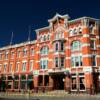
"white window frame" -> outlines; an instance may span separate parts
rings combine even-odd
[[[33,60],[30,60],[30,65],[29,70],[32,71],[33,71],[33,68],[34,64]],[[31,64],[32,64],[32,65],[31,66]]]
[[[22,70],[24,73],[27,69],[27,63],[28,62],[24,61],[22,63]]]
[[[23,57],[26,57],[27,55],[27,48],[23,48]]]
[[[72,68],[76,68],[76,67],[82,67],[83,65],[81,66],[81,59],[83,64],[83,58],[81,53],[79,53],[75,55],[75,54],[73,54],[71,55],[71,61],[72,61],[72,59],[74,59],[74,63],[73,62],[74,66],[71,65]],[[78,57],[78,61],[79,61],[79,66],[75,66],[75,61],[76,59],[75,58]],[[72,62],[71,63],[72,63]]]

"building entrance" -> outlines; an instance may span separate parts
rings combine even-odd
[[[53,82],[54,80],[53,86],[54,90],[64,90],[64,75],[60,75],[58,74],[53,76]]]

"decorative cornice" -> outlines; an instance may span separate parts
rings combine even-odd
[[[67,15],[61,15],[57,13],[56,14],[53,18],[48,20],[48,22],[53,22],[54,21],[59,17],[65,19],[65,18],[69,19],[69,15],[65,14]]]

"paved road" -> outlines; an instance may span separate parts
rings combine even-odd
[[[31,96],[30,99],[28,98],[29,97],[24,95],[22,96],[7,96],[9,97],[5,96],[7,97],[1,96],[0,95],[0,100],[96,100],[100,100],[100,95],[93,95],[95,96],[91,95],[73,95],[59,96]]]

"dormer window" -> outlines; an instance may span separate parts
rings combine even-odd
[[[77,29],[74,29],[74,35],[78,34],[77,33]]]
[[[82,28],[79,28],[79,34],[83,33],[82,32]]]

